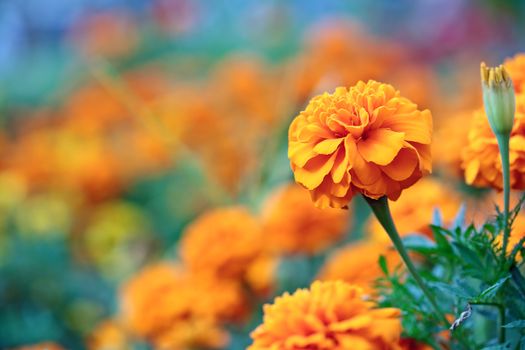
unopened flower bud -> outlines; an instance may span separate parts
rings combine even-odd
[[[509,75],[503,66],[493,67],[487,67],[485,63],[481,63],[481,74],[483,98],[486,115],[488,116],[489,123],[492,129],[495,134],[510,134],[513,126],[515,110],[515,94],[512,81]]]

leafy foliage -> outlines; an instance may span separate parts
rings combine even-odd
[[[463,224],[465,211],[462,207],[452,227],[446,228],[439,225],[431,225],[434,241],[420,235],[411,235],[404,240],[405,246],[419,263],[420,273],[425,282],[434,292],[442,309],[451,323],[461,315],[455,330],[448,330],[449,325],[445,325],[435,318],[431,306],[423,295],[413,278],[400,265],[392,271],[388,270],[383,256],[379,262],[385,276],[377,281],[382,297],[382,305],[398,307],[404,311],[403,324],[405,336],[427,343],[436,349],[441,349],[440,344],[451,337],[453,349],[523,349],[525,345],[525,305],[519,301],[524,299],[525,287],[523,276],[524,238],[507,252],[502,251],[500,242],[505,223],[502,213],[496,208],[497,215],[478,228],[472,224],[467,225]],[[524,195],[508,217],[510,226],[518,214],[525,199]],[[472,307],[472,313],[463,312]],[[439,217],[439,213],[433,217]]]

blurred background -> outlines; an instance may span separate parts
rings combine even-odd
[[[290,1],[116,0],[0,0],[0,349],[45,342],[68,349],[187,349],[208,348],[243,349],[249,342],[248,334],[260,320],[260,305],[277,293],[308,284],[332,251],[326,247],[367,235],[367,210],[357,202],[337,240],[307,246],[291,243],[278,252],[264,253],[266,264],[254,277],[258,285],[269,283],[271,291],[255,298],[242,322],[219,322],[229,339],[202,344],[178,335],[173,343],[157,341],[153,333],[134,329],[122,314],[125,284],[145,268],[164,260],[179,266],[179,241],[188,224],[210,209],[236,205],[246,208],[268,232],[276,225],[267,213],[272,193],[293,180],[287,158],[287,127],[312,95],[363,80],[374,79],[393,84],[403,95],[433,112],[436,135],[445,135],[434,156],[436,177],[459,192],[463,190],[458,149],[471,111],[480,106],[479,63],[497,64],[525,49],[525,1],[472,0]],[[157,305],[153,297],[149,309]]]

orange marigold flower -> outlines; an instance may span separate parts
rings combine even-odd
[[[462,163],[461,165],[464,170],[465,181],[469,184],[478,187],[491,187],[500,190],[502,189],[502,173],[501,160],[497,140],[490,126],[487,118],[482,108],[475,112],[468,138],[468,143],[462,152]],[[516,94],[516,111],[513,126],[510,137],[510,183],[512,189],[521,190],[525,189],[525,93]]]
[[[343,280],[351,284],[361,287],[366,294],[375,295],[374,284],[377,279],[383,275],[379,263],[379,258],[382,254],[386,259],[390,270],[400,263],[399,255],[387,245],[376,242],[365,241],[348,245],[340,249],[332,254],[327,262],[321,270],[319,277],[320,280]]]
[[[309,289],[300,289],[291,295],[287,293],[275,299],[274,304],[264,306],[264,320],[262,325],[252,332],[253,343],[247,350],[286,350],[307,349],[311,350],[376,349],[393,349],[400,350],[399,342],[401,333],[400,310],[392,308],[377,309],[375,302],[363,301],[363,293],[360,288],[341,281],[333,281],[325,282],[315,281]]]
[[[97,326],[89,336],[87,342],[87,348],[90,350],[107,350],[111,349],[118,350],[123,350],[130,349],[130,345],[128,342],[128,338],[122,326],[116,320],[105,320]]]
[[[302,253],[313,254],[325,249],[344,236],[349,220],[346,212],[334,209],[321,210],[314,205],[305,190],[294,184],[279,188],[268,200],[263,211],[263,229],[266,243],[269,248],[279,253]]]
[[[293,121],[289,130],[289,147],[288,154],[296,181],[309,190],[313,200],[319,207],[345,207],[356,192],[375,199],[385,196],[392,200],[396,200],[403,189],[409,187],[425,174],[431,171],[430,147],[432,130],[432,117],[428,110],[420,111],[414,103],[404,97],[390,85],[372,81],[365,83],[361,81],[349,89],[342,87],[337,88],[333,94],[326,93],[313,98],[305,109]]]
[[[468,110],[453,114],[449,117],[443,118],[435,125],[434,132],[434,140],[441,140],[438,142],[433,142],[432,147],[432,153],[435,168],[438,168],[438,172],[442,172],[446,175],[456,179],[460,179],[464,176],[461,167],[461,153],[457,150],[461,150],[468,144],[468,139],[469,125],[472,118],[472,110]]]
[[[240,285],[227,280],[209,279],[209,276],[190,274],[181,267],[167,263],[160,263],[146,268],[124,285],[121,294],[121,316],[123,323],[130,332],[149,341],[161,349],[168,349],[193,347],[217,348],[225,346],[228,339],[226,332],[220,327],[221,322],[234,321],[244,316],[246,302]]]
[[[401,339],[400,343],[401,347],[401,349],[406,350],[431,350],[434,349],[430,346],[426,344],[418,342],[412,339]]]
[[[519,53],[513,57],[509,58],[504,61],[504,66],[507,71],[512,79],[516,93],[524,92],[525,88],[525,53]]]
[[[183,263],[192,271],[199,273],[210,273],[222,278],[242,279],[251,263],[255,261],[263,252],[263,240],[261,228],[257,220],[245,209],[241,207],[232,207],[212,210],[201,215],[185,229],[180,245],[180,253]]]
[[[413,233],[423,233],[432,239],[432,233],[429,226],[432,222],[435,209],[439,209],[444,224],[450,224],[455,217],[460,207],[461,203],[459,196],[436,180],[425,178],[409,189],[405,191],[403,197],[397,201],[389,203],[392,215],[401,236]],[[374,240],[384,243],[390,242],[388,236],[379,222],[375,217],[371,217],[368,224],[368,232]]]
[[[12,350],[63,350],[64,348],[58,344],[53,342],[49,342],[45,341],[47,342],[42,342],[37,344],[29,345],[25,345]]]

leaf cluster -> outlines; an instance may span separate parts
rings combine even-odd
[[[424,342],[436,349],[443,349],[442,344],[449,343],[452,349],[525,349],[525,281],[523,274],[525,250],[523,246],[525,239],[521,240],[505,253],[502,249],[501,244],[505,223],[503,214],[496,206],[496,215],[479,226],[472,224],[464,225],[466,208],[462,207],[453,223],[450,227],[443,227],[437,210],[434,224],[430,225],[433,239],[420,234],[409,235],[404,240],[405,245],[417,263],[420,274],[426,284],[434,293],[442,310],[451,323],[457,320],[454,330],[449,330],[450,325],[443,324],[435,315],[431,307],[413,278],[400,265],[390,271],[383,256],[378,261],[385,275],[377,281],[377,287],[380,292],[382,306],[391,306],[399,308],[403,311],[403,322],[404,336]],[[525,200],[524,195],[509,216],[509,226],[513,223]]]

